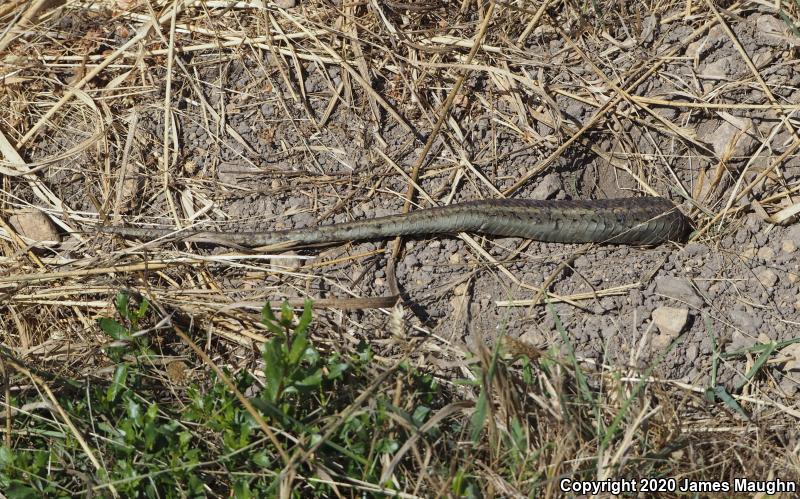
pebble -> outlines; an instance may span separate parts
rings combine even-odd
[[[558,192],[561,188],[561,184],[556,173],[550,173],[544,177],[534,189],[530,197],[537,200],[545,200],[550,198]]]
[[[775,255],[775,251],[769,246],[764,246],[759,249],[756,254],[760,258],[766,261],[769,261],[773,259]]]
[[[18,233],[25,237],[38,242],[49,241],[61,242],[61,237],[51,220],[44,212],[37,210],[25,210],[9,217],[9,223]]]
[[[694,242],[686,245],[683,250],[686,255],[690,257],[701,256],[706,254],[709,252],[709,248],[706,245]]]
[[[685,308],[678,308],[663,306],[655,309],[652,313],[652,320],[662,336],[668,336],[672,340],[680,334],[686,326],[688,322],[689,310]]]
[[[781,241],[781,247],[783,252],[789,254],[793,253],[797,250],[797,246],[794,242],[790,240],[785,239]]]
[[[743,250],[742,250],[740,254],[742,258],[747,259],[752,259],[756,256],[757,252],[757,251],[753,245],[749,245]]]
[[[655,289],[657,293],[690,305],[696,307],[700,307],[703,303],[702,299],[698,296],[694,289],[688,281],[689,280],[673,277],[661,277],[656,279],[656,284]]]
[[[757,279],[761,284],[767,288],[771,288],[777,283],[778,279],[778,275],[771,269],[764,269],[756,274]]]

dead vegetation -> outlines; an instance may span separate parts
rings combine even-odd
[[[12,1],[0,6],[0,194],[0,335],[5,396],[0,486],[55,494],[240,495],[561,496],[562,480],[676,479],[734,482],[737,477],[800,483],[796,343],[800,297],[794,287],[800,270],[775,255],[735,240],[747,212],[762,226],[783,230],[800,212],[798,52],[800,45],[800,4],[792,1],[721,2],[467,1],[152,2]],[[759,287],[782,290],[755,305],[737,276],[717,275],[745,304],[771,312],[773,337],[736,341],[743,327],[724,301],[706,297],[691,309],[692,324],[670,336],[619,312],[619,336],[596,349],[624,348],[616,358],[575,353],[576,317],[605,313],[606,301],[647,290],[677,247],[637,269],[612,250],[608,267],[634,267],[635,278],[558,288],[565,273],[582,283],[578,260],[596,248],[532,250],[528,242],[501,243],[460,234],[463,244],[396,241],[286,254],[212,250],[177,241],[131,242],[95,234],[96,223],[236,229],[317,224],[483,197],[628,195],[633,192],[671,197],[697,222],[692,242],[736,258],[762,258],[769,271],[747,267]],[[709,343],[691,378],[671,377],[663,364],[683,340]],[[314,317],[269,317],[262,305],[278,309],[286,297],[298,311],[307,297],[315,300]],[[427,266],[412,263],[428,247],[447,255]],[[553,324],[546,334],[532,334],[548,314]],[[664,351],[647,350],[656,335]],[[392,308],[399,293],[408,305]]]

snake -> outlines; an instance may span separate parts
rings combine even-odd
[[[276,245],[297,247],[352,241],[372,240],[400,236],[431,236],[447,234],[472,233],[493,236],[526,238],[544,242],[567,243],[592,243],[643,246],[652,246],[671,241],[680,243],[686,241],[692,229],[691,221],[668,198],[644,197],[580,200],[542,200],[508,199],[477,200],[418,210],[407,213],[306,228],[257,232],[234,232],[199,230],[194,228],[180,229],[110,226],[97,226],[97,231],[143,240],[170,238],[222,246],[256,248]]]

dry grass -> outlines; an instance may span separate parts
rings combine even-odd
[[[575,356],[565,328],[559,346],[548,348],[513,339],[514,330],[467,345],[443,332],[466,330],[470,286],[477,272],[490,272],[509,289],[529,290],[534,300],[495,300],[497,305],[535,308],[559,301],[578,306],[644,286],[651,278],[565,297],[549,287],[566,263],[541,282],[530,282],[512,267],[525,245],[500,258],[487,243],[462,233],[473,267],[438,293],[452,297],[454,313],[448,327],[433,331],[394,304],[394,273],[404,242],[356,252],[329,250],[302,266],[305,255],[197,251],[186,244],[126,243],[93,234],[95,223],[160,224],[181,228],[197,225],[259,224],[258,213],[230,210],[235,196],[305,196],[318,222],[327,222],[360,202],[380,197],[393,207],[449,203],[462,188],[489,197],[519,195],[576,150],[594,154],[631,190],[682,198],[698,225],[694,238],[714,246],[757,195],[756,211],[775,224],[791,221],[798,211],[796,182],[787,181],[781,166],[800,148],[796,102],[787,102],[765,81],[764,70],[730,28],[748,9],[781,7],[781,15],[798,30],[800,7],[795,2],[586,2],[574,1],[494,2],[310,1],[286,10],[270,2],[10,2],[0,7],[0,176],[0,297],[5,426],[0,480],[54,494],[131,494],[132,483],[154,492],[174,480],[173,495],[244,493],[244,489],[280,495],[561,496],[560,479],[598,480],[659,478],[732,481],[737,477],[800,480],[799,408],[760,365],[737,392],[712,395],[717,383],[703,386],[660,377],[655,363],[633,349],[628,365],[601,364]],[[349,378],[325,378],[307,398],[288,395],[271,406],[251,402],[270,383],[259,351],[277,336],[258,313],[265,302],[277,307],[285,296],[317,298],[311,340],[329,369],[337,362],[349,363]],[[692,59],[686,49],[715,28],[746,63],[747,73],[708,94],[654,95],[642,95],[654,81],[676,81],[671,64]],[[689,124],[665,117],[664,108],[729,118],[733,112],[770,112],[777,124],[741,168],[734,169],[735,143],[719,157]],[[31,210],[45,213],[64,241],[41,243],[28,238],[8,219]],[[151,308],[140,320],[124,316],[115,335],[97,321],[129,310],[112,303],[120,288]],[[478,121],[488,115],[491,135],[511,137],[521,149],[470,148]],[[364,295],[360,279],[385,258],[392,297]],[[685,32],[654,47],[640,48],[655,25]],[[687,151],[713,160],[687,173],[672,166]],[[537,159],[522,169],[503,166],[521,152]],[[281,119],[261,123],[256,110],[267,102]],[[256,173],[271,179],[257,189],[236,179]],[[370,158],[368,169],[348,155],[354,143]],[[130,412],[156,402],[159,413],[149,420]],[[209,138],[190,144],[184,132],[190,125]],[[230,404],[206,413],[196,408],[216,398]],[[576,119],[563,102],[577,103],[591,111]],[[104,424],[130,431],[116,444]],[[237,159],[237,169],[224,171],[223,153]],[[769,148],[773,137],[786,138],[779,154]],[[163,445],[156,451],[146,443],[149,430]],[[797,64],[796,45],[779,64]],[[263,152],[255,139],[280,146]],[[749,370],[757,360],[749,351],[743,365]],[[237,63],[239,82],[225,75]],[[335,143],[341,129],[352,143]],[[194,447],[203,455],[180,461]],[[112,412],[124,399],[129,411]],[[191,446],[169,438],[180,433]]]

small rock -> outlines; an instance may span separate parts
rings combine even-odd
[[[761,271],[756,275],[758,280],[761,284],[767,288],[771,288],[778,282],[778,277],[776,273],[771,269],[765,269]]]
[[[534,189],[530,197],[537,200],[544,200],[548,199],[557,193],[561,188],[561,184],[557,175],[552,172],[544,177]]]
[[[786,240],[781,240],[781,247],[783,252],[789,254],[793,253],[797,250],[797,246],[793,241],[784,239]]]
[[[735,125],[725,119],[715,130],[711,130],[700,138],[712,146],[713,151],[718,158],[727,160],[731,158],[743,158],[748,156],[754,151],[758,144],[754,131],[754,126],[752,120],[744,118],[738,118],[739,123]],[[718,61],[718,63],[725,61],[725,59]]]
[[[700,243],[693,242],[686,245],[683,250],[686,255],[690,257],[706,255],[709,251],[709,248],[705,245]]]
[[[703,304],[703,300],[699,297],[690,283],[685,279],[673,277],[661,277],[656,279],[656,284],[655,289],[657,293],[690,305],[694,307],[699,307]]]
[[[670,341],[679,335],[686,326],[688,322],[689,310],[685,308],[676,308],[663,306],[656,309],[652,312],[652,318],[653,322],[658,329],[661,335],[670,337]]]
[[[461,256],[457,253],[453,253],[449,256],[448,260],[450,264],[455,265],[462,263],[461,262]]]
[[[743,259],[748,259],[746,260],[752,259],[756,256],[757,252],[757,251],[753,245],[749,245],[749,246],[743,249],[740,254]]]
[[[61,242],[61,237],[50,219],[44,212],[33,209],[23,211],[9,217],[9,223],[18,233],[25,237],[38,242],[52,241]]]
[[[784,371],[800,371],[800,343],[795,343],[783,348],[780,352],[781,356],[792,357],[792,360],[788,360],[784,365]]]
[[[766,261],[772,260],[775,256],[775,251],[771,247],[767,246],[763,246],[757,251],[756,255],[760,258]]]

